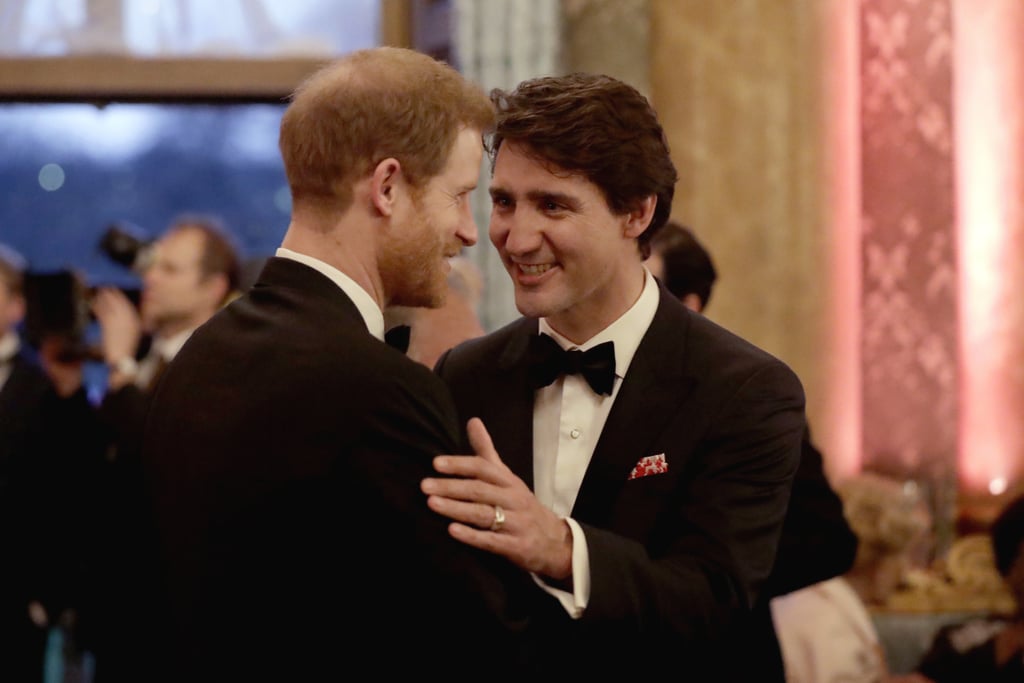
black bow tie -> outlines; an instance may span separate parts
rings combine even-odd
[[[388,330],[385,334],[384,342],[402,353],[407,353],[410,341],[411,329],[409,325],[399,325]]]
[[[551,337],[545,334],[538,334],[530,339],[528,372],[534,388],[548,386],[562,374],[581,374],[596,393],[610,396],[614,385],[615,371],[614,342],[605,342],[594,347],[585,352],[577,350],[566,351]]]

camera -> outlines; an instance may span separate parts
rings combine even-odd
[[[108,226],[101,238],[99,245],[100,249],[114,262],[127,267],[139,273],[144,272],[151,262],[152,258],[154,241],[145,239],[141,230],[136,226],[127,222],[117,222]]]
[[[24,326],[25,337],[29,344],[38,349],[47,341],[55,342],[60,346],[56,357],[64,362],[92,359],[94,355],[87,342],[87,333],[91,318],[90,304],[88,291],[78,274],[67,270],[50,273],[26,273],[24,281],[24,295],[26,303]]]
[[[88,329],[94,319],[91,310],[92,298],[97,288],[87,286],[79,273],[69,270],[47,273],[30,272],[25,273],[24,290],[26,313],[24,324],[25,337],[29,344],[38,349],[47,340],[59,343],[58,359],[65,362],[100,359],[100,354],[88,344]],[[141,273],[147,268],[152,256],[153,241],[142,238],[140,229],[128,223],[110,224],[103,234],[98,246],[105,255],[116,263]],[[140,290],[120,288],[137,307],[140,300]]]

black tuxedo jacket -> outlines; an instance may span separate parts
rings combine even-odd
[[[586,613],[569,628],[569,638],[578,638],[594,671],[657,669],[662,664],[694,673],[734,617],[749,609],[771,569],[798,459],[805,421],[803,389],[793,372],[780,361],[685,307],[662,289],[657,312],[630,365],[587,470],[571,516],[582,525],[588,545],[592,585]],[[531,487],[533,479],[532,428],[534,397],[525,364],[529,336],[537,333],[537,320],[521,319],[492,334],[460,345],[439,360],[436,370],[452,390],[463,424],[472,415],[482,418],[506,464]],[[642,457],[664,453],[669,468],[665,473],[629,480],[630,472]]]
[[[353,302],[328,278],[301,263],[272,257],[252,289],[197,330],[169,366],[153,398],[143,444],[143,459],[153,498],[161,567],[169,601],[168,660],[176,663],[181,680],[313,680],[314,674],[331,680],[364,671],[383,679],[436,671],[461,680],[495,664],[514,676],[526,621],[520,592],[540,594],[527,575],[503,560],[455,541],[447,533],[447,520],[429,510],[418,485],[433,474],[432,457],[459,451],[456,412],[442,383],[432,373],[370,335]]]
[[[10,374],[0,391],[0,555],[4,558],[0,581],[0,632],[4,633],[5,643],[0,660],[0,680],[37,680],[41,678],[46,632],[34,626],[28,617],[28,605],[31,600],[40,600],[53,583],[42,576],[42,572],[51,570],[47,562],[40,562],[38,552],[45,547],[37,540],[48,526],[42,521],[48,507],[40,502],[38,496],[51,493],[39,484],[39,464],[46,459],[46,404],[53,391],[42,369],[19,354],[12,361]]]
[[[93,412],[83,389],[66,398],[59,397],[42,368],[24,352],[13,358],[10,375],[0,390],[0,556],[4,565],[0,573],[0,631],[6,635],[0,658],[0,680],[38,680],[41,675],[46,632],[29,621],[27,608],[30,601],[40,601],[54,620],[66,609],[76,609],[79,620],[75,635],[82,647],[91,647],[91,577],[96,527],[95,508],[100,495],[102,452],[100,437],[93,429]]]
[[[748,623],[740,623],[729,637],[733,643],[742,643],[744,657],[732,657],[727,666],[720,670],[724,680],[766,683],[786,683],[784,664],[770,609],[772,598],[842,575],[851,568],[855,560],[858,540],[844,515],[842,501],[832,487],[825,473],[823,457],[806,430],[801,445],[801,459],[796,474],[773,570],[762,590]]]
[[[0,488],[7,485],[7,473],[22,466],[21,460],[29,453],[40,448],[39,444],[45,434],[46,405],[53,393],[52,386],[41,368],[20,353],[11,360],[10,373],[6,381],[0,389]]]

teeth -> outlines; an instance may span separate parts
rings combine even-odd
[[[519,264],[519,267],[524,274],[531,275],[538,275],[543,273],[553,267],[551,264],[539,264],[535,265]]]

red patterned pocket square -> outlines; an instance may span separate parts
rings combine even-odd
[[[664,473],[668,471],[668,465],[664,453],[641,458],[628,476],[628,480]]]

